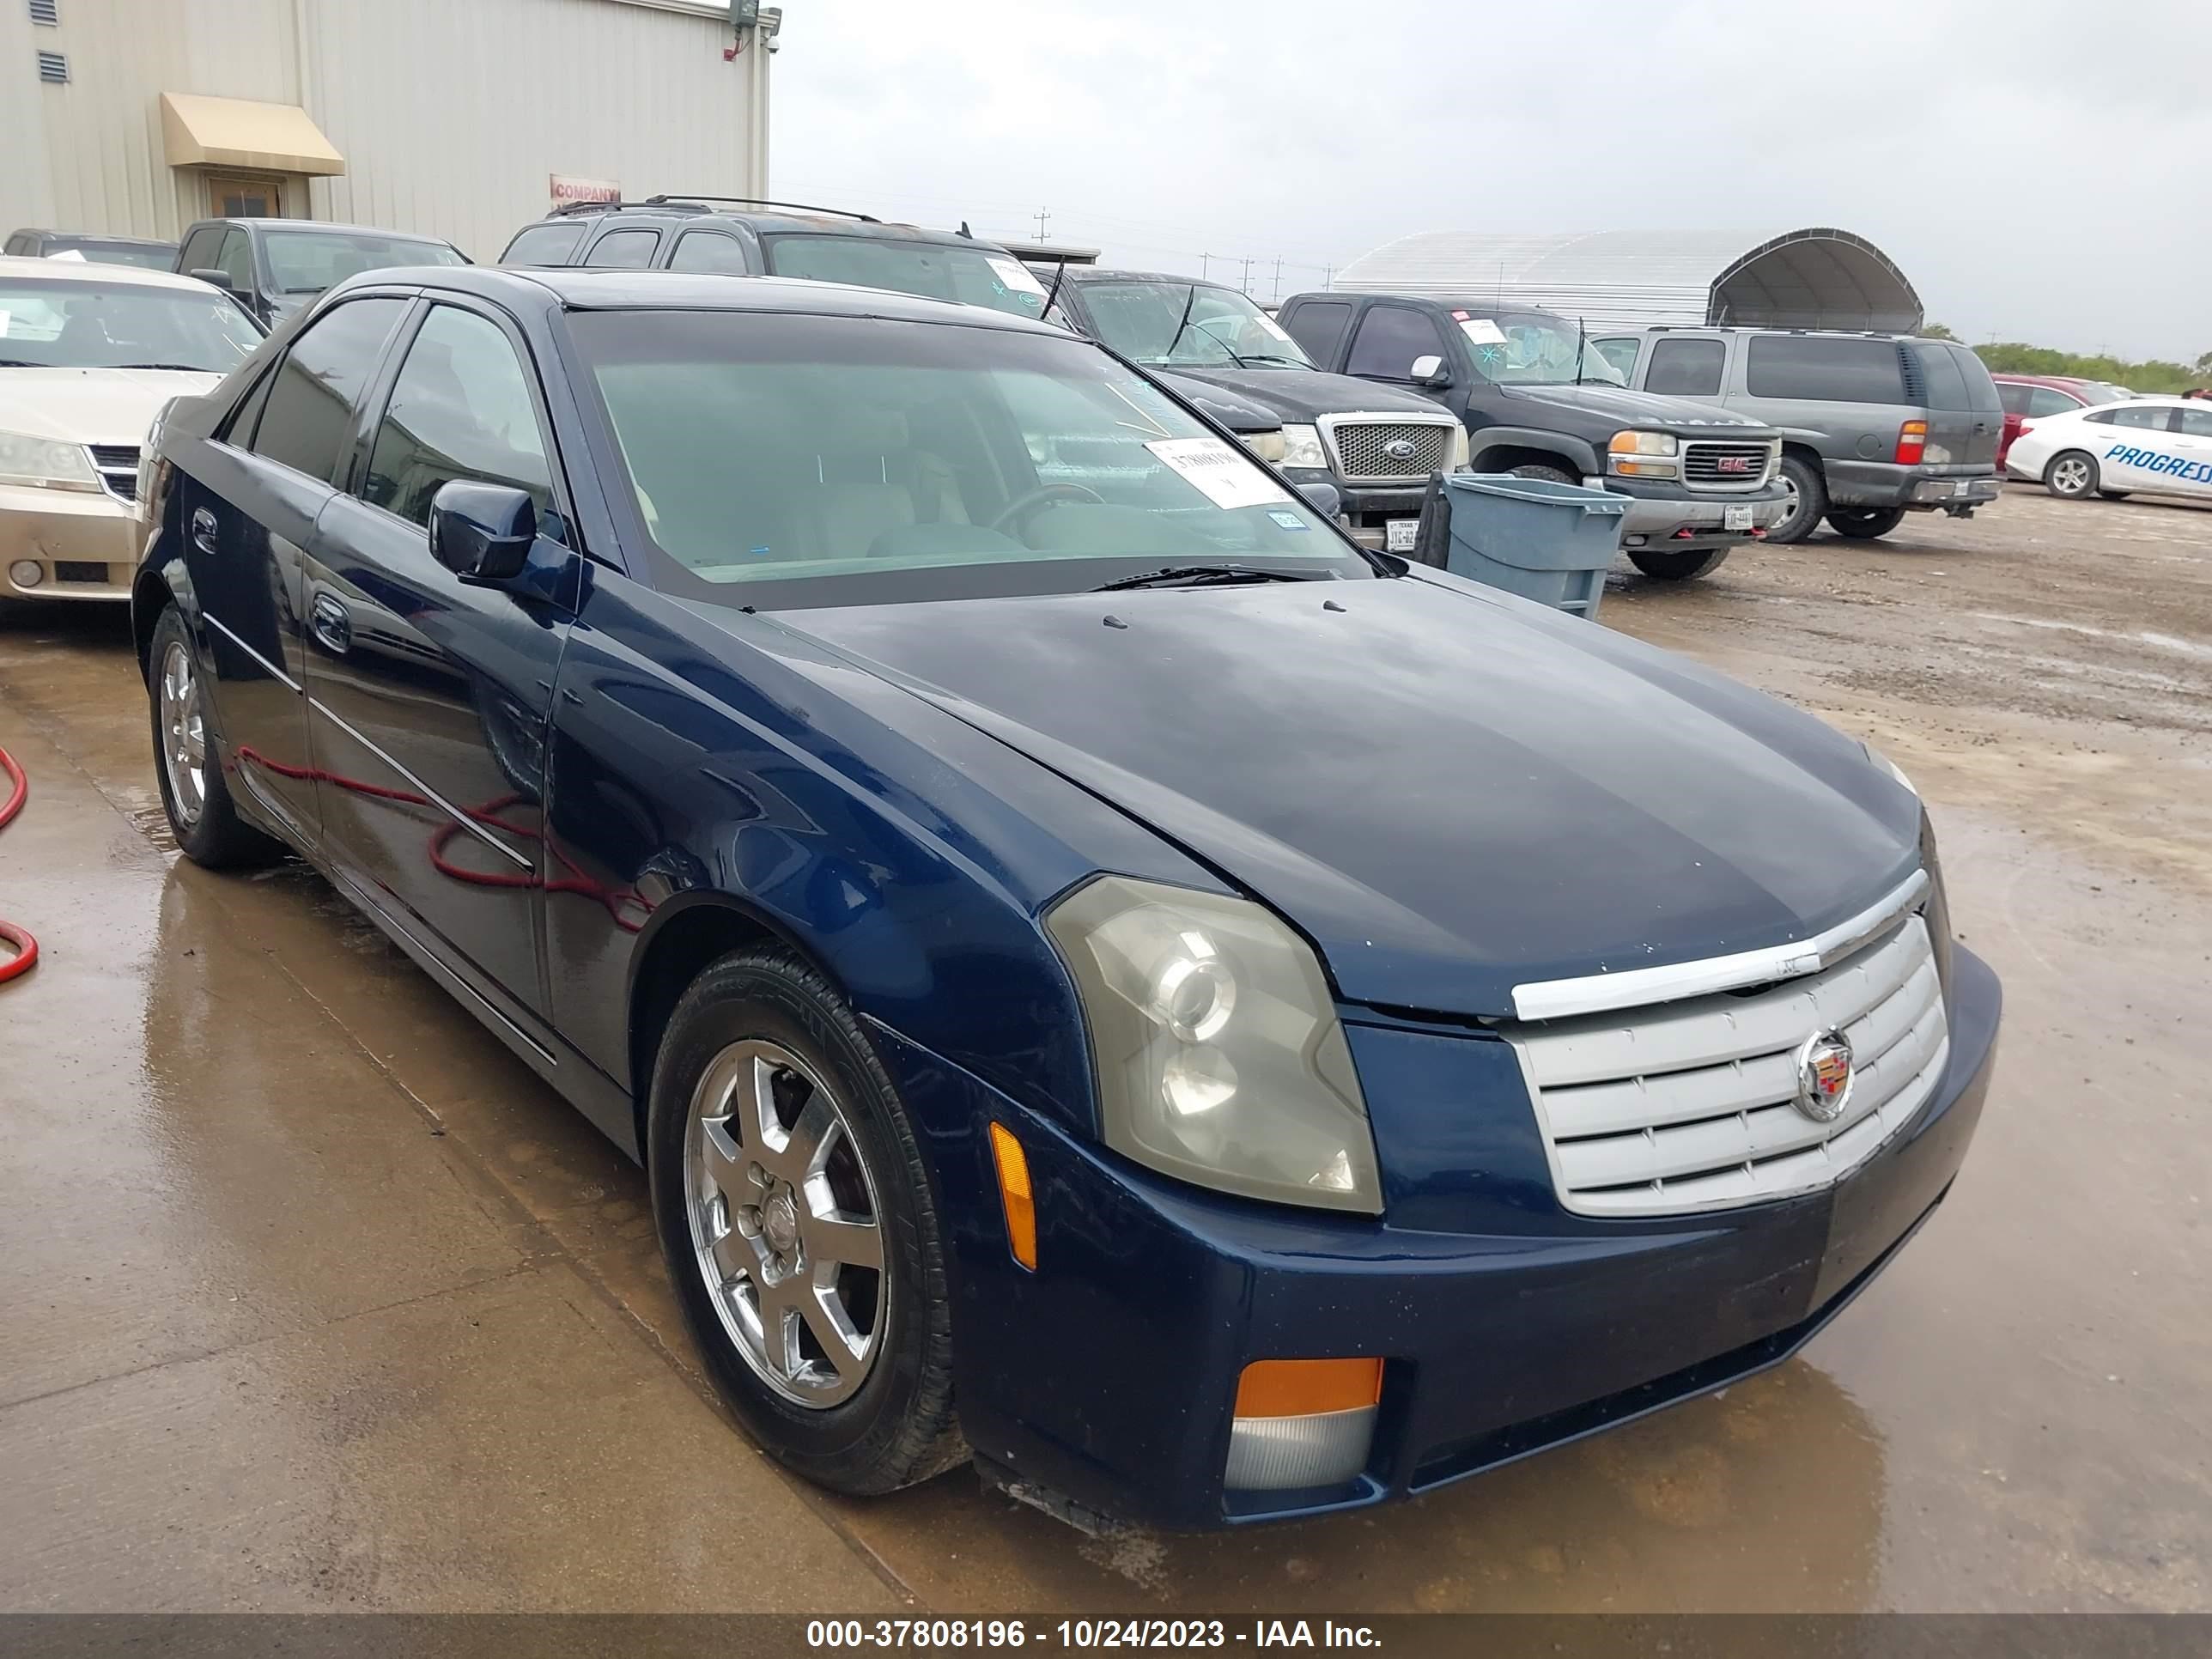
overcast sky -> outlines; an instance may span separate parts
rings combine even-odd
[[[1112,263],[1225,273],[1265,300],[1305,287],[1380,243],[1417,231],[1844,227],[1882,246],[1917,286],[1929,314],[1964,336],[2191,360],[2212,348],[2212,0],[1648,0],[1500,4],[1492,0],[1271,0],[1265,6],[1195,0],[787,0],[773,87],[773,193],[1000,235],[1033,236],[1042,208],[1053,238],[1103,246]]]

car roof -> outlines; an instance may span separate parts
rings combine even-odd
[[[473,265],[383,268],[349,277],[329,293],[368,287],[433,287],[507,301],[549,294],[565,307],[574,310],[720,310],[835,315],[997,327],[1067,339],[1066,331],[991,308],[839,283],[759,275],[724,275],[649,270],[581,267],[513,267]]]
[[[1032,258],[1027,262],[1033,269],[1042,266],[1044,270],[1064,272],[1063,281],[1077,284],[1103,282],[1154,283],[1178,287],[1198,286],[1234,293],[1243,293],[1232,285],[1210,277],[1133,269],[1111,268]]]
[[[221,224],[241,228],[295,231],[314,231],[367,235],[447,246],[456,246],[447,240],[433,234],[401,231],[386,227],[316,220],[252,216],[216,216],[193,222],[186,232],[203,225]]]
[[[0,277],[35,278],[96,283],[107,285],[125,284],[193,290],[211,294],[216,292],[210,284],[177,273],[153,270],[142,267],[49,258],[0,257]]]
[[[882,240],[895,240],[1003,253],[998,245],[954,232],[823,211],[817,214],[792,208],[719,206],[694,198],[672,197],[664,202],[628,202],[606,205],[596,210],[579,210],[547,215],[536,223],[575,222],[588,225],[603,221],[677,219],[689,225],[740,222],[759,233],[822,234]]]
[[[23,227],[9,234],[43,238],[58,238],[76,240],[151,246],[176,246],[175,241],[168,239],[106,233],[32,227]]]

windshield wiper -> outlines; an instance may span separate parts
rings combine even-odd
[[[54,366],[37,363],[26,360],[21,360],[0,358],[0,368],[30,367],[50,367]]]
[[[1293,368],[1310,368],[1311,364],[1284,355],[1269,353],[1255,353],[1238,356],[1240,366],[1258,363],[1277,363]]]
[[[214,373],[218,371],[208,369],[198,365],[171,362],[135,362],[113,366],[123,369],[168,370],[199,373]]]
[[[1188,289],[1187,298],[1177,328],[1159,361],[1164,362],[1171,360],[1175,350],[1188,328],[1196,297],[1197,284],[1192,284]]]
[[[1328,575],[1300,574],[1267,568],[1231,563],[1173,565],[1104,582],[1088,591],[1105,592],[1158,586],[1192,586],[1219,584],[1284,581],[1293,582],[1329,579]]]

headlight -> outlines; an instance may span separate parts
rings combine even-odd
[[[1382,1209],[1371,1133],[1349,1051],[1318,963],[1305,942],[1263,908],[1246,900],[1109,876],[1097,878],[1060,902],[1045,923],[1077,981],[1097,1071],[1104,1140],[1116,1151],[1152,1168],[1203,1186],[1251,1197],[1373,1214]]]
[[[1630,429],[1616,433],[1608,446],[1608,470],[1617,475],[1649,477],[1675,477],[1678,473],[1678,441],[1673,434]]]
[[[1285,452],[1280,464],[1285,466],[1327,469],[1328,464],[1317,428],[1313,425],[1290,424],[1282,428]]]
[[[1884,772],[1899,785],[1917,797],[1919,793],[1911,779],[1887,757],[1870,744],[1863,743],[1863,747],[1869,762]]]
[[[1468,434],[1464,427],[1455,425],[1452,430],[1445,469],[1446,472],[1465,471],[1470,464],[1470,450]]]
[[[85,449],[81,446],[56,442],[33,436],[0,432],[0,484],[71,490],[98,491],[101,486]]]
[[[1285,448],[1283,434],[1279,429],[1240,434],[1243,443],[1260,459],[1274,464],[1280,464],[1284,459]]]

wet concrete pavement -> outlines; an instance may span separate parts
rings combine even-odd
[[[1388,1510],[1202,1538],[1089,1539],[984,1492],[967,1471],[871,1504],[830,1499],[785,1480],[720,1413],[695,1374],[654,1246],[641,1176],[304,868],[216,877],[179,860],[160,823],[142,698],[119,615],[0,612],[0,738],[33,772],[33,805],[0,841],[0,910],[41,934],[41,967],[0,995],[0,1607],[714,1608],[1154,1611],[2212,1607],[2212,1161],[2198,1056],[2212,958],[2212,512],[2133,503],[2068,506],[2018,489],[1970,524],[1912,522],[1886,543],[1760,550],[1681,588],[1616,577],[1604,620],[1717,664],[1874,738],[1911,773],[1936,811],[1959,930],[2004,975],[2009,1004],[1996,1087],[1958,1190],[1893,1268],[1797,1360],[1729,1393]]]

